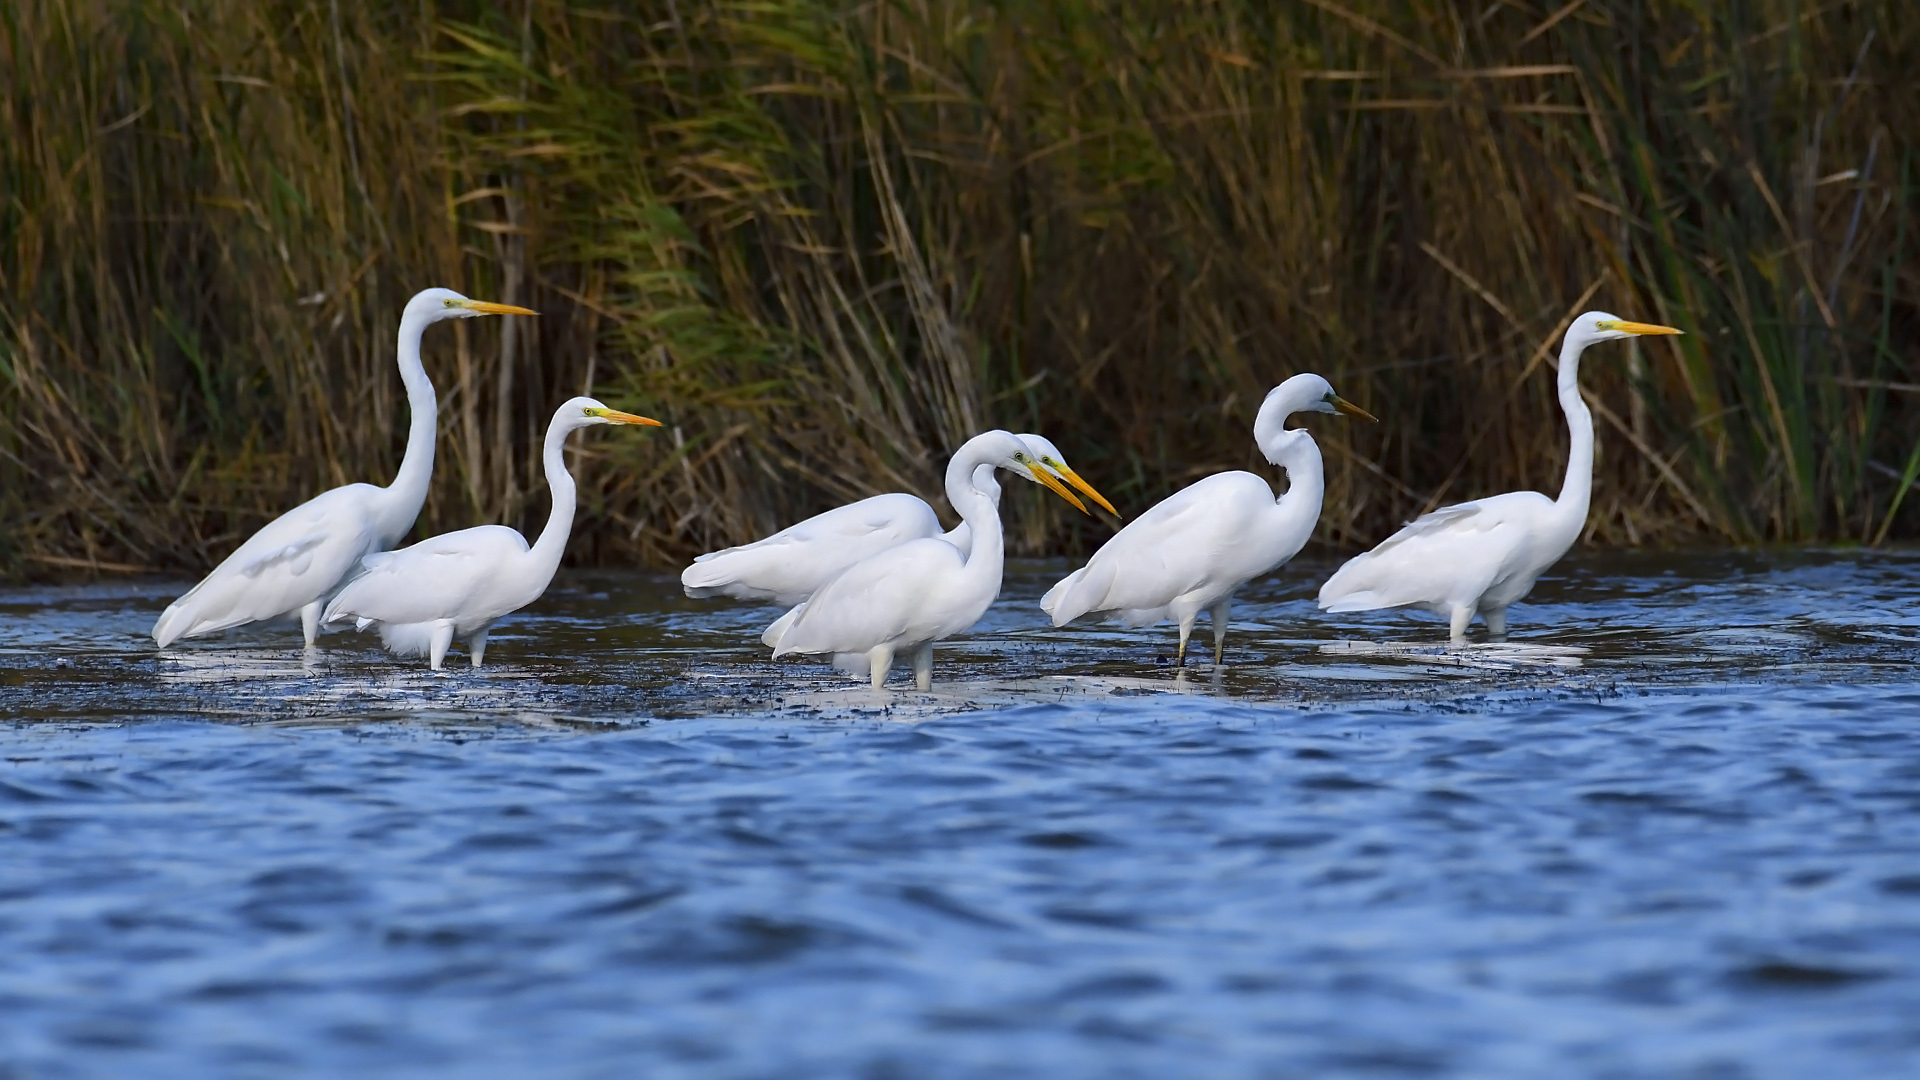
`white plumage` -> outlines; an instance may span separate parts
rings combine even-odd
[[[836,667],[856,676],[866,675],[875,690],[882,688],[895,656],[904,652],[912,658],[918,689],[930,688],[933,643],[974,626],[998,594],[1003,566],[1003,540],[993,468],[1002,468],[1043,485],[1077,505],[1077,501],[1016,435],[992,430],[969,441],[955,454],[946,473],[946,493],[968,528],[972,540],[966,553],[943,537],[925,537],[894,545],[850,566],[821,585],[814,594],[771,625],[763,637],[776,658],[791,654],[830,654]]]
[[[964,555],[970,549],[971,533],[965,521],[944,533],[934,508],[917,496],[897,492],[870,497],[811,517],[761,540],[701,555],[682,572],[685,595],[696,599],[720,596],[773,602],[788,607],[800,603],[849,566],[910,540],[942,536]],[[1035,460],[1116,515],[1110,503],[1066,464],[1054,444],[1036,434],[1017,435]]]
[[[1507,607],[1527,595],[1539,577],[1568,551],[1584,527],[1591,495],[1594,436],[1591,415],[1578,389],[1578,367],[1583,350],[1592,343],[1641,335],[1680,334],[1670,327],[1624,321],[1602,312],[1589,312],[1575,319],[1567,331],[1559,359],[1558,397],[1570,429],[1571,450],[1559,499],[1534,492],[1514,492],[1440,508],[1413,521],[1368,552],[1349,560],[1320,588],[1319,606],[1334,613],[1414,606],[1449,617],[1451,642],[1461,644],[1476,613],[1483,618],[1491,635],[1505,635]]]
[[[1270,572],[1293,557],[1310,537],[1320,511],[1323,494],[1322,460],[1309,432],[1284,428],[1287,417],[1298,412],[1342,412],[1372,420],[1372,416],[1336,395],[1323,377],[1303,372],[1268,393],[1253,424],[1255,441],[1268,460],[1286,470],[1289,490],[1277,499],[1265,478],[1240,470],[1209,476],[1155,505],[1117,533],[1087,563],[1051,588],[1040,603],[1057,627],[1089,613],[1104,612],[1131,628],[1173,619],[1178,625],[1180,663],[1199,612],[1208,610],[1214,634],[1216,666],[1220,663],[1232,596],[1243,583]]]
[[[346,585],[324,610],[324,622],[352,620],[360,631],[377,625],[384,645],[398,656],[427,656],[432,670],[440,670],[448,648],[455,639],[466,641],[474,668],[482,666],[488,632],[495,621],[541,597],[557,570],[571,529],[576,500],[575,482],[566,470],[562,453],[567,435],[580,428],[602,424],[636,424],[658,426],[658,421],[611,410],[592,398],[575,397],[558,408],[547,431],[542,459],[553,500],[549,520],[533,546],[511,527],[489,525],[443,534],[397,551],[377,553],[363,559],[365,572]]]
[[[437,412],[436,394],[420,360],[420,340],[426,326],[441,320],[492,314],[536,314],[528,309],[468,299],[449,289],[425,289],[408,302],[399,327],[397,358],[412,415],[406,451],[393,483],[387,488],[361,482],[326,491],[267,524],[161,614],[151,633],[157,645],[163,648],[180,639],[215,633],[251,622],[299,616],[307,645],[315,644],[325,601],[357,568],[363,556],[392,547],[410,530],[425,500],[432,472]]]

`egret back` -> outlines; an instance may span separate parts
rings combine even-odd
[[[1526,586],[1565,551],[1571,540],[1553,550],[1559,534],[1553,501],[1536,492],[1516,492],[1441,508],[1409,523],[1373,549],[1348,561],[1320,588],[1318,603],[1325,611],[1344,612],[1417,605],[1443,608],[1456,604],[1474,604],[1504,582],[1526,576]]]
[[[1289,507],[1275,501],[1272,488],[1258,475],[1235,471],[1207,477],[1160,502],[1121,529],[1083,567],[1051,589],[1041,604],[1059,627],[1089,612],[1115,612],[1128,625],[1145,625],[1167,617],[1170,604],[1182,603],[1200,607],[1292,557],[1310,533],[1319,506],[1313,506],[1303,529],[1289,528],[1288,520],[1274,520]]]
[[[362,557],[382,547],[378,516],[385,490],[362,482],[329,490],[286,513],[259,530],[160,616],[151,633],[161,648],[176,640],[213,633],[248,623],[286,616],[329,595],[356,570]]]
[[[697,599],[720,595],[749,600],[768,600],[787,605],[801,602],[850,565],[906,541],[937,535],[941,531],[937,515],[925,501],[908,494],[889,494],[868,498],[809,518],[760,541],[698,556],[681,574],[686,595]]]
[[[551,580],[528,581],[529,547],[520,533],[508,527],[489,525],[444,534],[396,551],[373,554],[364,559],[365,572],[348,584],[325,610],[324,621],[367,620],[384,624],[419,624],[453,619],[462,634],[536,600]]]
[[[899,544],[852,566],[823,585],[802,607],[789,614],[790,621],[775,643],[774,657],[795,653],[862,653],[882,644],[936,640],[973,626],[998,594],[999,576],[957,588],[968,560],[952,545],[934,537]]]

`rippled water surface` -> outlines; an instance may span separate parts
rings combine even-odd
[[[1223,674],[1171,668],[1172,630],[1047,629],[1034,603],[1061,567],[1017,567],[985,624],[939,651],[934,692],[875,694],[817,665],[769,661],[756,639],[768,608],[684,601],[663,577],[576,575],[493,635],[487,670],[434,677],[345,633],[303,653],[295,630],[259,628],[157,654],[143,635],[177,583],[18,589],[0,594],[0,1076],[1463,1076],[1916,1076],[1920,1064],[1920,556],[1819,554],[1576,557],[1514,609],[1514,641],[1450,653],[1439,621],[1417,615],[1322,616],[1309,599],[1328,564],[1295,564],[1242,599]]]

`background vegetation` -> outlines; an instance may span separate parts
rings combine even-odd
[[[877,489],[934,493],[946,451],[988,425],[1045,432],[1124,509],[1137,511],[1203,472],[1255,463],[1248,423],[1263,391],[1293,371],[1316,370],[1384,419],[1378,427],[1316,422],[1331,472],[1321,540],[1356,548],[1437,502],[1530,485],[1556,491],[1566,441],[1547,368],[1561,327],[1587,307],[1680,326],[1691,336],[1593,355],[1585,377],[1603,429],[1591,538],[1599,542],[1883,540],[1919,531],[1920,394],[1919,25],[1907,0],[891,0],[473,0],[12,0],[0,21],[0,573],[208,566],[267,518],[330,484],[391,476],[406,424],[392,341],[404,299],[429,283],[540,309],[541,320],[482,320],[429,331],[427,364],[443,395],[441,461],[421,531],[544,516],[537,441],[554,403],[583,389],[668,421],[664,434],[579,439],[585,510],[576,558],[668,563]],[[1012,496],[1014,550],[1085,550],[1108,532],[1017,491]]]

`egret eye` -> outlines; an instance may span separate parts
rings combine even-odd
[[[450,299],[445,299],[443,302],[443,306],[449,308],[453,308],[458,306],[457,301]]]

